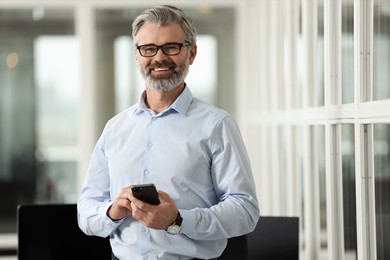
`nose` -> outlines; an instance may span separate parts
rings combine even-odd
[[[165,60],[167,59],[167,55],[165,55],[162,49],[162,47],[159,47],[156,54],[153,58],[156,60],[160,61],[161,60]]]

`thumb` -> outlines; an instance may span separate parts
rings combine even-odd
[[[173,202],[170,196],[166,192],[159,190],[158,193],[160,199],[165,202],[171,203]]]

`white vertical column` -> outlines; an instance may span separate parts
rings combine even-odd
[[[357,240],[358,260],[376,260],[376,243],[375,220],[375,204],[374,191],[373,160],[374,162],[373,153],[373,136],[372,125],[361,125],[357,123],[355,125],[355,135],[356,157],[355,161],[356,169],[356,192],[357,228]]]
[[[81,110],[80,121],[79,138],[78,142],[80,146],[80,152],[78,164],[78,187],[80,189],[87,172],[90,156],[97,138],[96,127],[96,95],[97,97],[95,82],[95,28],[94,24],[95,22],[94,11],[91,5],[79,2],[76,6],[76,15],[75,19],[76,27],[76,34],[79,40],[80,48],[81,77],[82,83],[80,106]]]
[[[286,180],[282,180],[281,175],[282,169],[280,164],[281,158],[280,148],[281,144],[279,126],[280,128],[280,120],[278,120],[278,113],[282,110],[283,104],[283,95],[282,91],[284,71],[283,64],[283,35],[284,35],[282,19],[281,20],[283,9],[283,1],[270,1],[270,11],[271,15],[270,20],[271,31],[270,38],[271,42],[270,51],[272,55],[272,59],[270,60],[271,74],[270,83],[271,113],[275,115],[273,121],[269,123],[271,128],[270,135],[271,144],[269,147],[269,152],[271,155],[270,159],[272,167],[272,173],[270,176],[272,181],[271,185],[272,189],[272,215],[278,215],[282,214],[282,183]]]
[[[342,166],[341,135],[341,126],[338,124],[326,124],[326,186],[327,208],[327,228],[328,252],[330,260],[344,260],[344,235],[343,212],[342,180]]]
[[[341,141],[341,126],[332,122],[327,122],[326,129],[326,181],[327,211],[327,234],[329,259],[334,260],[344,259],[344,238],[342,186],[342,165],[341,159],[342,157],[340,145]],[[341,105],[341,90],[342,92],[341,80],[341,1],[324,1],[324,27],[325,73],[325,106],[329,108],[335,105]]]
[[[304,136],[304,195],[305,239],[306,250],[305,251],[305,259],[310,260],[315,260],[319,259],[320,245],[320,221],[319,190],[318,154],[316,148],[317,140],[314,127],[309,125],[303,125]],[[303,108],[306,109],[314,106],[314,96],[316,69],[317,33],[317,1],[307,0],[302,0],[302,21],[303,43],[304,66],[303,73],[303,84],[302,88],[303,94]]]
[[[273,145],[270,138],[271,132],[270,120],[271,102],[270,98],[272,86],[271,83],[271,69],[269,65],[273,56],[270,50],[272,44],[270,34],[271,34],[270,21],[272,14],[270,11],[270,0],[253,0],[259,3],[258,9],[252,15],[259,17],[259,24],[255,24],[255,28],[258,28],[259,39],[257,48],[259,48],[260,53],[258,58],[260,65],[256,73],[259,75],[259,80],[257,83],[261,93],[259,97],[260,103],[260,113],[255,115],[259,118],[260,139],[259,154],[261,154],[261,187],[260,194],[263,194],[260,198],[263,210],[263,214],[271,215],[274,202],[272,196],[270,197],[272,193],[272,178],[270,177],[273,172],[273,167],[270,158],[270,147]]]
[[[298,1],[294,0],[286,0],[284,3],[286,7],[285,18],[286,37],[285,48],[286,52],[284,65],[285,65],[284,89],[285,97],[285,110],[289,111],[293,110],[296,103],[294,99],[295,95],[298,91],[297,46],[299,31],[299,8]],[[294,151],[297,151],[297,144],[294,125],[286,118],[284,127],[286,131],[286,176],[287,190],[286,194],[287,208],[287,215],[298,216],[300,211],[300,189],[299,191],[300,184],[299,171],[297,166],[299,161]]]
[[[317,29],[318,20],[317,9],[317,0],[302,0],[302,21],[303,43],[304,66],[303,81],[303,107],[306,108],[314,106],[314,99],[315,101],[314,92],[316,82],[315,80],[317,69],[316,71],[317,42],[317,38],[318,34]]]
[[[305,228],[304,232],[305,236],[305,249],[304,256],[306,260],[319,260],[320,244],[320,216],[319,193],[319,180],[317,144],[316,132],[314,126],[306,125],[303,126],[304,150],[304,216],[305,221],[304,224]]]
[[[358,260],[376,260],[376,240],[375,217],[375,196],[374,173],[373,136],[373,125],[369,124],[362,124],[360,120],[355,119],[355,149],[356,187],[357,235]],[[354,3],[354,35],[355,55],[355,89],[355,107],[357,111],[361,108],[361,102],[372,101],[372,61],[373,21],[373,1],[369,0],[356,0]]]

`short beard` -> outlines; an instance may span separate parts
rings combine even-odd
[[[140,69],[141,74],[144,79],[147,86],[160,92],[168,92],[174,89],[180,85],[185,79],[188,73],[189,69],[189,62],[190,56],[188,52],[185,60],[180,67],[175,67],[173,73],[167,78],[153,78],[151,74],[151,70],[149,67],[144,70],[138,65],[139,71]],[[162,65],[165,63],[155,63],[155,65]],[[159,66],[154,66],[157,67]]]

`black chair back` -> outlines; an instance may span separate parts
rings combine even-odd
[[[219,259],[222,260],[259,260],[263,259],[282,260],[299,260],[299,221],[298,217],[285,217],[261,216],[254,231],[246,235],[228,239],[228,243],[227,247]]]
[[[17,210],[17,219],[18,247],[17,252],[19,260],[59,260],[82,259],[99,259],[110,260],[112,254],[108,238],[102,238],[94,236],[89,236],[85,234],[79,229],[77,221],[77,208],[76,204],[48,204],[46,205],[20,205]]]

